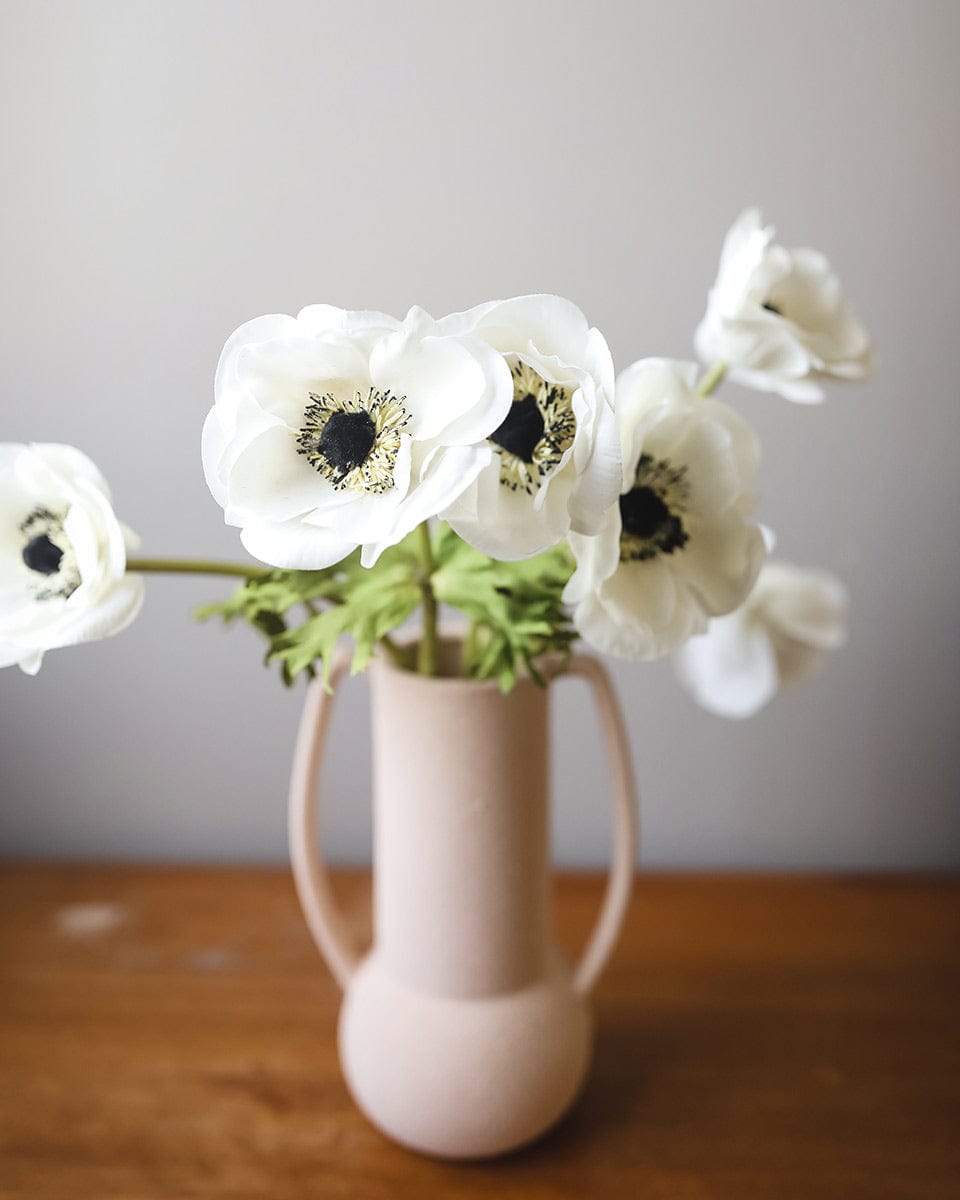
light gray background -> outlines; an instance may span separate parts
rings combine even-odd
[[[544,290],[571,296],[606,333],[619,367],[645,354],[688,355],[726,227],[746,203],[760,203],[788,244],[810,244],[829,253],[878,345],[878,376],[866,388],[835,388],[820,410],[724,388],[760,431],[765,446],[763,518],[778,531],[784,557],[837,570],[852,591],[852,641],[820,680],[743,725],[708,718],[677,690],[669,665],[613,667],[628,718],[643,795],[643,858],[649,865],[933,867],[958,866],[958,397],[960,4],[907,2],[425,3],[31,2],[0,6],[0,438],[80,445],[111,479],[119,513],[142,534],[146,553],[237,557],[243,553],[201,480],[198,438],[222,341],[244,319],[317,301],[402,312],[415,301],[439,314],[497,296]],[[289,694],[260,665],[260,644],[246,631],[194,626],[190,607],[225,592],[219,581],[154,579],[137,625],[115,641],[51,654],[35,680],[11,668],[0,675],[0,846],[6,855],[271,860],[284,857],[284,789],[302,691]],[[603,769],[587,699],[568,683],[558,704],[557,851],[565,862],[598,863],[608,852]],[[341,700],[328,768],[330,846],[337,858],[363,859],[369,838],[366,683],[355,681]]]

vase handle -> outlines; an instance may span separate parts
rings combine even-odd
[[[350,662],[350,654],[341,651],[331,666],[328,692],[319,676],[310,683],[299,727],[294,755],[289,794],[288,831],[291,864],[298,897],[309,929],[317,946],[341,988],[346,988],[359,962],[359,955],[348,933],[333,894],[328,872],[318,845],[318,828],[316,796],[321,757],[329,723],[335,691]]]
[[[596,703],[611,769],[614,796],[613,855],[602,907],[593,931],[576,969],[573,985],[582,996],[589,993],[605,966],[616,942],[627,909],[634,873],[634,862],[638,828],[636,788],[629,743],[621,709],[608,673],[599,661],[590,656],[573,656],[567,672],[582,677],[590,686]]]

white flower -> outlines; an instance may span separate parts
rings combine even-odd
[[[847,597],[842,584],[832,575],[779,562],[765,563],[755,587],[741,609],[710,622],[708,633],[687,642],[674,657],[679,679],[698,703],[715,714],[733,718],[751,717],[773,698],[780,686],[811,677],[824,663],[829,652],[845,644]]]
[[[823,392],[818,381],[830,377],[848,380],[864,379],[870,371],[871,355],[868,334],[841,292],[840,283],[823,253],[810,249],[789,250],[773,242],[775,229],[761,226],[760,210],[751,207],[740,216],[726,236],[716,281],[709,294],[706,314],[696,332],[697,354],[707,363],[724,362],[732,379],[759,390],[777,392],[788,399],[804,403],[822,400]]]
[[[745,519],[755,504],[754,486],[759,457],[757,438],[741,418],[721,402],[698,397],[693,390],[697,365],[649,358],[633,364],[617,379],[616,404],[621,433],[624,471],[622,493],[607,515],[598,537],[569,536],[578,567],[565,589],[564,600],[574,607],[574,622],[581,635],[598,649],[628,659],[649,660],[664,656],[693,634],[706,629],[707,617],[731,611],[744,600],[755,580],[764,555],[763,535]]]
[[[303,309],[297,317],[265,316],[241,326],[226,343],[217,370],[214,405],[203,428],[202,455],[207,484],[225,512],[226,523],[240,527],[243,545],[254,557],[277,567],[315,569],[332,565],[361,544],[365,566],[418,525],[453,502],[493,457],[483,438],[505,418],[513,396],[508,366],[487,344],[469,337],[441,336],[436,322],[420,309],[412,308],[403,321],[375,312],[349,312],[322,304]]]
[[[118,521],[112,509],[108,486],[93,463],[81,452],[64,444],[0,444],[0,667],[17,664],[31,676],[39,670],[45,650],[105,638],[121,631],[134,619],[143,601],[143,583],[141,577],[126,574],[126,550],[136,548],[137,537]]]
[[[609,350],[603,337],[573,304],[557,296],[535,295],[484,304],[468,311],[443,318],[440,323],[445,332],[478,337],[504,356],[512,377],[512,406],[485,434],[492,458],[459,499],[442,515],[462,538],[484,553],[501,560],[517,560],[535,555],[558,543],[571,529],[594,534],[601,526],[605,512],[617,495],[621,475],[617,429],[613,409],[614,370]]]

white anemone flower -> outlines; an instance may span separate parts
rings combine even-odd
[[[624,473],[620,500],[609,509],[598,537],[569,536],[577,567],[564,592],[564,601],[573,607],[577,631],[596,648],[622,658],[645,661],[664,656],[694,634],[706,630],[707,618],[729,612],[741,604],[754,584],[765,553],[762,533],[746,519],[756,502],[754,489],[759,459],[758,440],[748,425],[726,405],[695,394],[696,364],[646,358],[626,369],[617,380],[616,404],[621,433]]]
[[[605,511],[616,499],[621,475],[618,434],[613,409],[614,367],[606,341],[575,305],[555,295],[534,295],[483,304],[468,311],[443,318],[440,323],[446,333],[480,338],[500,354],[510,370],[513,402],[501,420],[487,429],[485,446],[492,452],[490,461],[443,516],[463,539],[485,554],[500,560],[517,560],[533,556],[558,543],[571,529],[584,534],[596,533],[602,526]]]
[[[840,283],[824,254],[812,249],[787,249],[774,242],[774,227],[762,227],[760,210],[752,207],[741,214],[724,240],[717,279],[709,294],[707,311],[694,336],[698,355],[707,363],[724,362],[730,378],[759,390],[776,392],[790,400],[809,403],[822,400],[824,394],[819,382],[824,379],[859,380],[870,374],[871,350],[867,332],[842,293]]]
[[[768,562],[763,566],[755,586],[745,603],[733,613],[711,621],[707,633],[691,639],[677,651],[674,661],[679,680],[697,702],[711,713],[731,718],[747,718],[758,712],[775,696],[780,687],[810,678],[820,670],[831,652],[846,643],[847,593],[838,579],[829,573],[797,567],[783,562]]]
[[[0,667],[18,664],[26,674],[36,675],[46,650],[105,638],[123,630],[136,617],[143,600],[143,582],[140,576],[126,574],[126,551],[137,547],[137,537],[117,520],[112,508],[109,488],[95,465],[81,452],[67,445],[2,443],[0,447]]]
[[[412,308],[403,321],[377,312],[350,312],[322,304],[305,308],[296,316],[263,316],[240,327],[226,343],[217,370],[214,405],[203,428],[202,453],[205,477],[229,524],[240,527],[242,544],[255,558],[280,568],[319,569],[336,563],[360,545],[366,567],[420,523],[450,505],[493,458],[484,438],[507,415],[513,392],[508,366],[485,342],[465,336],[441,336],[437,323],[421,309]]]

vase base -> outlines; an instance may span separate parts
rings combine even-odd
[[[537,1138],[558,1121],[577,1097],[589,1064],[593,1031],[587,1006],[574,990],[568,969],[558,958],[547,975],[532,986],[513,993],[478,999],[430,996],[409,987],[386,971],[374,952],[363,963],[352,980],[338,1021],[340,1056],[346,1081],[356,1102],[373,1124],[389,1137],[418,1152],[442,1158],[485,1158],[505,1153]]]

